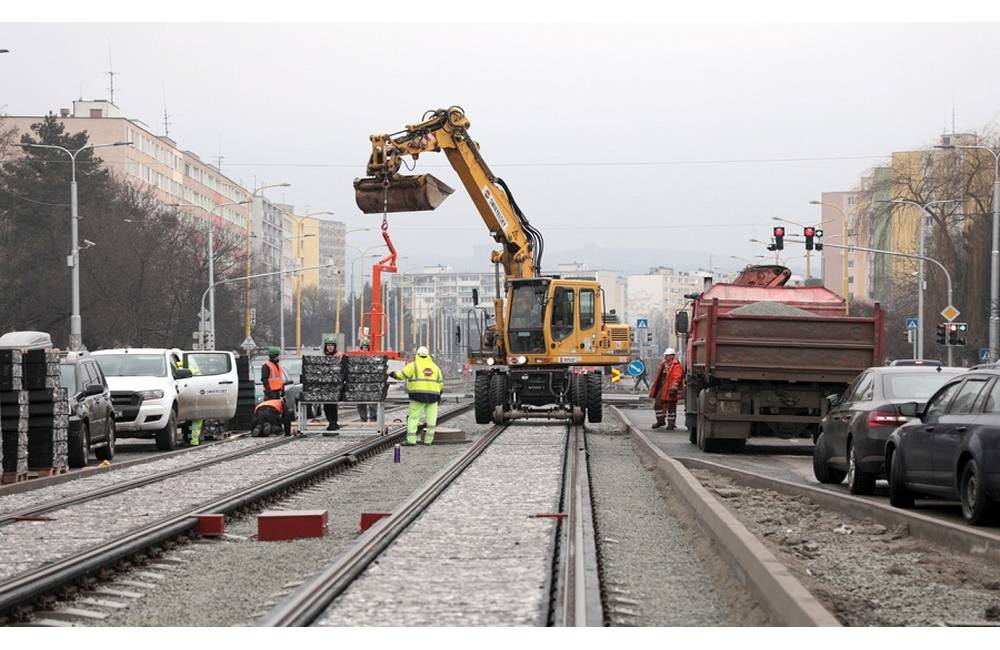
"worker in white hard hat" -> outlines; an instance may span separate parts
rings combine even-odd
[[[663,357],[658,367],[655,378],[648,396],[654,399],[654,408],[656,420],[652,427],[657,428],[665,426],[668,431],[676,428],[676,420],[677,404],[682,394],[683,384],[683,368],[676,358],[675,350],[668,347],[664,352]]]
[[[426,346],[419,346],[415,359],[398,372],[388,371],[388,375],[394,379],[406,381],[406,388],[409,395],[409,402],[407,418],[407,445],[417,445],[417,432],[421,417],[425,417],[426,423],[424,438],[424,445],[432,445],[436,424],[439,404],[443,387],[443,376],[441,370],[433,361]]]

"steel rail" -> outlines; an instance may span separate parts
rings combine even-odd
[[[500,424],[493,427],[458,459],[428,482],[390,516],[379,521],[351,548],[320,573],[302,585],[270,611],[257,625],[264,627],[302,627],[311,625],[320,618],[334,600],[431,505],[458,476],[479,457],[482,453],[510,424]]]
[[[572,426],[568,436],[564,468],[563,501],[566,523],[561,518],[556,534],[560,538],[558,554],[553,558],[558,564],[551,619],[554,625],[580,627],[604,625],[604,620],[594,524],[585,431],[582,425]]]
[[[405,425],[388,434],[374,436],[305,466],[230,493],[96,545],[58,561],[35,570],[20,574],[0,584],[0,616],[8,615],[19,608],[28,607],[43,596],[71,584],[80,579],[124,560],[133,555],[189,532],[197,523],[196,514],[206,512],[228,514],[262,501],[274,495],[320,477],[343,466],[357,463],[358,459],[393,445],[406,435]],[[469,403],[442,413],[439,417],[440,422],[470,410],[473,404]]]

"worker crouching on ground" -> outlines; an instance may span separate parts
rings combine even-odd
[[[676,428],[676,420],[677,404],[682,393],[683,383],[683,370],[681,364],[677,361],[674,348],[667,348],[658,367],[653,385],[648,396],[654,399],[654,408],[656,420],[652,427],[653,429],[665,426],[668,431]]]
[[[266,437],[270,435],[279,435],[283,430],[285,436],[291,436],[292,415],[286,407],[283,399],[278,398],[264,401],[255,408],[250,434],[254,437]]]
[[[325,403],[323,406],[323,411],[328,423],[327,431],[335,431],[340,429],[338,422],[338,405],[335,403]],[[323,354],[326,356],[335,356],[339,355],[336,340],[333,336],[326,336],[324,340]]]
[[[441,371],[431,358],[428,349],[422,345],[417,351],[414,361],[406,365],[402,371],[395,372],[390,370],[387,374],[392,378],[406,381],[406,387],[409,397],[407,421],[407,445],[417,445],[417,432],[421,416],[425,416],[426,422],[424,441],[426,445],[432,444],[437,421],[438,409],[443,387],[443,376]]]

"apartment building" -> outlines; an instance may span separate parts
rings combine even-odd
[[[60,108],[58,119],[70,134],[87,131],[90,145],[132,141],[132,146],[101,147],[95,153],[114,174],[145,187],[151,187],[163,204],[178,204],[179,208],[203,220],[211,212],[217,226],[244,230],[251,212],[247,205],[222,205],[249,200],[251,193],[193,152],[181,149],[178,143],[168,137],[156,135],[149,126],[136,119],[123,117],[118,106],[106,100],[81,100],[72,102],[72,109]],[[20,133],[30,132],[31,125],[41,121],[44,116],[4,116],[5,125],[16,127]],[[21,155],[17,147],[13,155]]]

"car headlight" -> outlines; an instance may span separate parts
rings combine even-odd
[[[490,366],[494,365],[495,361],[493,357],[489,357],[486,361],[487,365],[491,365]]]
[[[517,357],[518,364],[523,365],[527,362],[527,358],[522,355]]]
[[[138,395],[144,400],[149,400],[162,399],[164,395],[164,390],[155,389],[151,390],[138,391]]]

